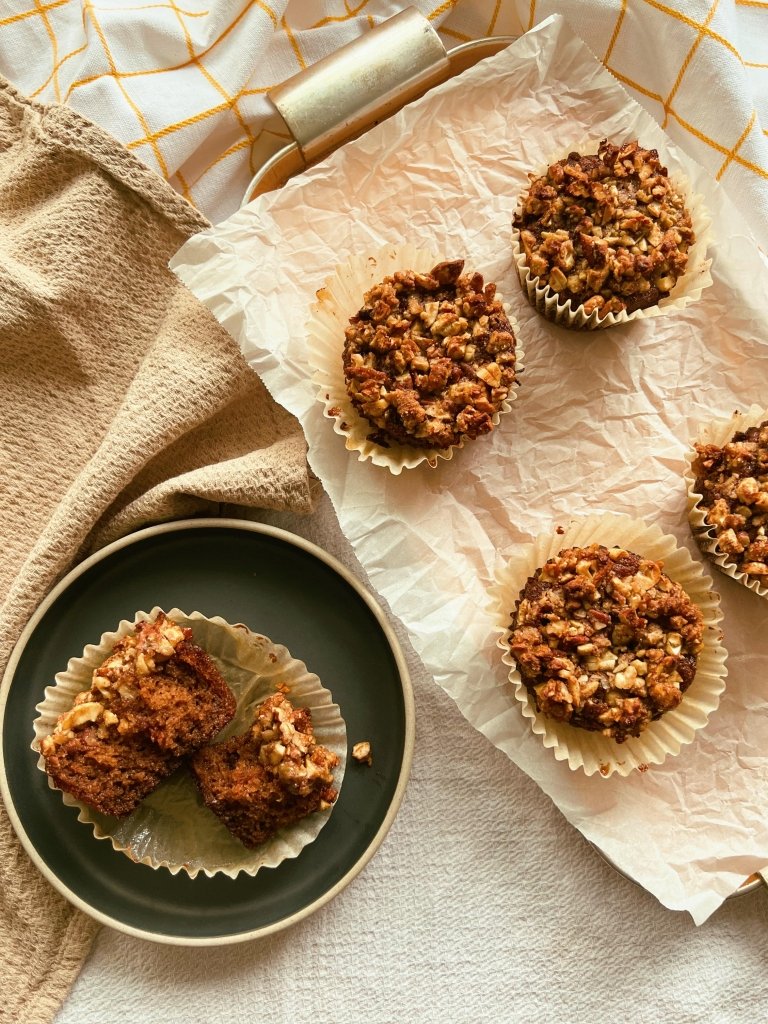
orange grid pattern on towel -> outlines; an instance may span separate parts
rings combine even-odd
[[[43,102],[64,102],[104,127],[216,222],[236,209],[257,167],[288,140],[287,132],[268,101],[268,90],[406,6],[377,0],[109,0],[29,0],[0,0],[0,71],[23,91]],[[569,18],[595,54],[681,146],[722,181],[749,217],[761,242],[768,247],[768,0],[416,0],[415,5],[437,27],[448,46],[489,35],[516,35],[556,12]]]
[[[25,93],[41,101],[66,103],[116,136],[143,161],[153,167],[213,220],[219,220],[237,207],[257,167],[290,138],[266,96],[271,88],[393,14],[398,6],[379,0],[326,0],[320,3],[289,3],[282,0],[107,0],[24,0],[12,10],[0,8],[0,71]],[[498,3],[492,3],[488,14],[479,7],[464,18],[465,28],[451,30],[453,42],[483,36],[498,19]],[[458,0],[423,0],[415,6],[438,27],[452,14]]]
[[[670,137],[722,182],[749,222],[761,246],[768,251],[768,3],[763,0],[613,0],[610,4],[559,2],[552,0],[518,0],[517,8],[526,31],[553,13],[579,9],[574,23],[594,53],[634,97],[657,119]]]

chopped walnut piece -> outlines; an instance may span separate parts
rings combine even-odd
[[[512,225],[520,231],[520,242],[530,273],[557,293],[559,300],[583,307],[586,315],[597,309],[600,317],[623,310],[631,311],[652,306],[667,295],[687,268],[688,252],[695,238],[684,198],[674,188],[655,150],[645,150],[634,140],[617,147],[603,139],[596,154],[584,155],[574,153],[550,166],[545,175],[533,178]]]
[[[353,745],[352,752],[352,757],[359,762],[366,763],[371,766],[372,762],[372,758],[371,745],[369,741],[361,741]]]
[[[485,285],[481,273],[463,273],[464,260],[443,261],[425,275],[410,270],[398,271],[365,293],[362,308],[351,318],[345,333],[343,360],[347,392],[356,410],[375,428],[369,439],[385,447],[393,441],[420,447],[446,449],[466,438],[475,438],[493,430],[493,419],[515,383],[516,338],[493,283]]]
[[[621,743],[631,736],[638,736],[650,722],[678,705],[694,677],[703,634],[703,616],[679,585],[663,573],[661,564],[621,548],[596,545],[567,548],[549,560],[526,582],[512,616],[509,648],[540,713],[610,737]]]
[[[759,425],[737,433],[722,447],[711,444],[696,444],[693,470],[696,475],[695,490],[702,495],[698,506],[705,511],[705,520],[715,533],[717,549],[744,574],[764,581],[768,576],[768,419]]]

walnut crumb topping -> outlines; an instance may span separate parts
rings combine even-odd
[[[622,549],[595,545],[565,549],[535,572],[523,589],[512,617],[509,645],[524,682],[533,695],[540,713],[622,741],[641,733],[651,721],[677,706],[694,677],[698,655],[702,647],[703,621],[701,613],[680,586],[663,573],[663,564]]]
[[[696,444],[693,468],[696,475],[696,491],[702,495],[699,505],[705,510],[705,520],[714,531],[717,549],[747,575],[764,582],[768,581],[768,419],[759,425],[737,433],[722,447],[710,444]]]
[[[352,752],[352,757],[359,762],[363,763],[372,764],[372,758],[371,745],[369,741],[361,741],[353,745]]]
[[[393,441],[421,447],[444,449],[493,430],[493,419],[515,382],[516,339],[493,283],[485,285],[480,273],[463,274],[464,260],[442,262],[425,275],[409,270],[398,271],[365,293],[363,307],[351,318],[345,333],[343,360],[347,391],[356,410],[376,428],[369,438],[386,448]]]
[[[135,678],[148,676],[173,656],[179,645],[191,635],[191,630],[180,626],[160,613],[154,621],[138,624],[136,631],[118,640],[112,652],[92,674],[91,688],[76,695],[71,709],[59,717],[54,732],[41,741],[40,748],[44,756],[50,756],[59,745],[72,738],[75,732],[94,725],[98,736],[104,738],[112,726],[122,732],[125,725],[111,707],[120,707],[122,702],[135,700],[136,696]]]
[[[333,752],[316,743],[311,724],[311,718],[307,709],[294,709],[284,694],[278,692],[259,705],[251,733],[252,740],[259,750],[259,762],[292,794],[303,797],[308,795],[319,787],[333,782],[332,770],[338,763],[338,757]]]
[[[674,188],[656,150],[643,149],[636,140],[617,147],[603,139],[595,155],[572,154],[550,166],[544,176],[533,178],[514,221],[531,275],[558,293],[559,299],[583,307],[587,315],[597,308],[600,318],[609,313],[647,308],[667,296],[687,267],[689,249],[695,238],[684,198]]]

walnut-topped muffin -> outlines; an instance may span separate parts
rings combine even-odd
[[[768,419],[759,424],[736,432],[726,444],[696,443],[692,469],[696,477],[695,490],[701,497],[697,506],[703,511],[706,525],[715,533],[715,550],[724,556],[739,572],[762,583],[768,583]]]
[[[549,560],[527,580],[513,613],[508,644],[523,680],[542,714],[587,730],[596,731],[620,743],[641,733],[652,721],[678,706],[694,677],[703,639],[703,615],[681,587],[664,573],[662,564],[619,547],[609,548],[596,543],[585,547],[568,547]]]
[[[333,783],[333,769],[340,763],[337,755],[315,741],[310,709],[293,707],[285,695],[278,692],[261,703],[256,710],[253,724],[247,732],[201,750],[191,759],[190,767],[205,804],[246,847],[255,847],[266,841],[279,829],[290,825],[319,810],[328,810],[339,794]]]
[[[70,710],[59,716],[55,730],[40,743],[45,769],[57,787],[100,813],[124,818],[181,764],[183,759],[205,744],[235,715],[235,699],[212,658],[193,642],[191,629],[179,625],[160,612],[154,621],[139,621],[132,632],[118,640],[108,657],[92,673],[90,689],[78,693]]]
[[[490,432],[495,418],[516,381],[516,338],[493,283],[485,284],[480,273],[463,273],[463,259],[440,262],[428,274],[407,270],[397,271],[366,292],[360,311],[351,317],[345,335],[343,362],[347,393],[356,411],[374,427],[369,439],[386,448],[393,443],[442,450]]]
[[[572,153],[551,165],[543,176],[533,178],[514,220],[530,275],[557,294],[559,303],[570,301],[572,308],[582,307],[586,316],[596,310],[599,319],[610,313],[630,312],[654,306],[669,293],[686,270],[689,250],[696,239],[684,197],[674,186],[655,149],[643,149],[636,140],[617,146],[603,139],[596,154]]]

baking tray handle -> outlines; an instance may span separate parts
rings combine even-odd
[[[292,136],[291,141],[269,156],[257,169],[243,197],[243,206],[264,193],[281,187],[291,178],[340,146],[363,133],[433,87],[466,70],[480,60],[494,55],[514,41],[514,36],[488,37],[460,44],[447,51],[429,22],[415,8],[408,8],[267,93]]]
[[[268,94],[291,132],[306,164],[320,158],[377,121],[385,119],[406,103],[446,77],[449,64],[448,56],[441,40],[429,22],[415,8],[409,7],[273,89]]]

